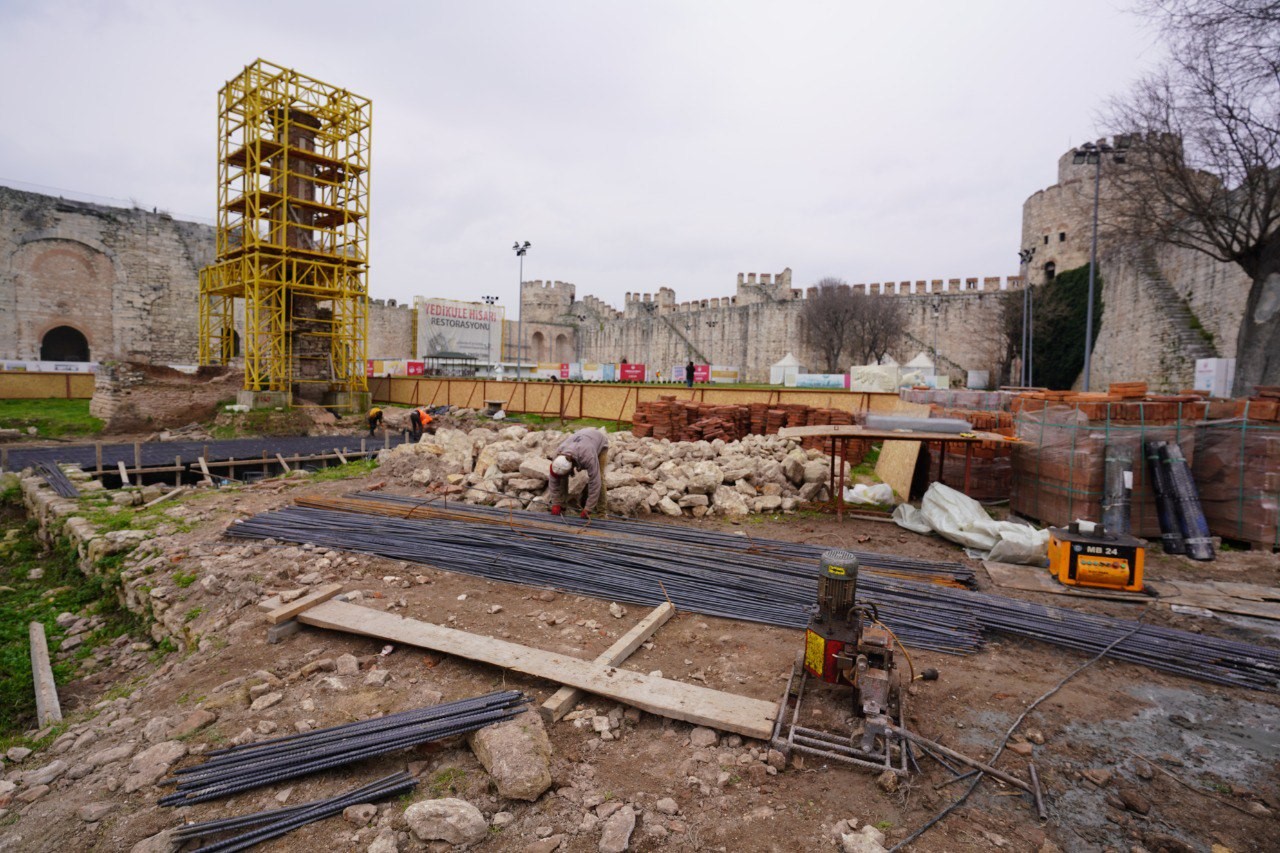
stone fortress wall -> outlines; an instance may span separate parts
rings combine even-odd
[[[194,365],[197,360],[199,270],[213,261],[215,232],[212,226],[175,219],[166,213],[83,202],[0,186],[0,359],[38,360],[50,332],[67,326],[84,336],[90,361],[122,360],[156,364]],[[390,300],[371,300],[369,308],[369,353],[410,355],[413,343],[412,309]],[[238,306],[237,327],[243,329],[243,306]]]
[[[0,358],[35,360],[52,333],[82,334],[89,360],[128,360],[164,364],[196,363],[198,272],[213,256],[213,228],[154,211],[101,205],[0,187]],[[790,268],[775,274],[742,273],[730,295],[679,303],[672,288],[627,294],[620,309],[590,294],[579,298],[574,283],[533,281],[522,283],[524,347],[517,353],[517,321],[506,321],[506,361],[545,362],[630,360],[666,370],[687,360],[741,367],[747,381],[767,381],[769,366],[791,351],[812,371],[821,370],[819,358],[803,344],[802,313],[809,290],[794,286]],[[1092,366],[1094,390],[1109,382],[1144,378],[1157,390],[1190,388],[1196,357],[1232,356],[1250,282],[1237,267],[1184,248],[1119,246],[1106,238],[1107,209],[1118,193],[1108,174],[1124,166],[1107,159],[1102,164],[1100,264],[1105,308]],[[988,370],[996,381],[1007,356],[1006,311],[1021,311],[1021,298],[1010,292],[1041,285],[1054,273],[1088,264],[1090,246],[1094,166],[1073,164],[1071,150],[1059,157],[1056,183],[1032,194],[1024,204],[1020,249],[1036,249],[1022,276],[904,281],[852,285],[872,295],[905,300],[909,318],[908,335],[890,355],[901,362],[932,351],[935,334],[941,366],[958,381],[966,370]],[[411,306],[377,298],[369,303],[369,356],[415,358],[415,314]]]
[[[1091,390],[1104,389],[1111,382],[1145,379],[1153,390],[1167,392],[1193,387],[1196,358],[1233,357],[1250,282],[1237,265],[1220,262],[1198,251],[1167,245],[1134,245],[1111,236],[1109,211],[1124,200],[1114,176],[1132,166],[1104,157],[1100,172],[1098,273],[1103,279],[1102,297],[1104,308],[1092,363]],[[1058,158],[1058,182],[1031,195],[1023,205],[1022,250],[1036,250],[1024,273],[1030,285],[1036,288],[1058,272],[1088,265],[1091,249],[1095,164],[1074,164],[1072,149]]]
[[[792,351],[812,372],[821,372],[819,358],[803,342],[803,307],[816,288],[793,288],[790,268],[776,274],[740,273],[734,295],[678,303],[674,289],[662,287],[655,293],[628,293],[620,310],[591,295],[577,300],[575,285],[563,282],[526,281],[522,289],[526,351],[528,361],[640,362],[664,370],[687,361],[740,367],[749,382],[767,382],[769,366]],[[902,363],[921,352],[932,353],[935,329],[941,366],[960,381],[967,370],[990,370],[994,378],[1001,372],[1007,351],[1004,327],[1005,293],[1022,289],[1022,279],[1016,276],[854,284],[853,288],[879,297],[905,299],[908,313],[908,334],[890,354]]]
[[[49,332],[67,326],[84,336],[90,360],[125,359],[147,362],[193,364],[196,359],[198,270],[213,258],[213,229],[209,226],[176,220],[167,214],[93,204],[0,187],[0,358],[38,360]]]

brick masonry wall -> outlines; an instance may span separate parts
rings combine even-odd
[[[0,357],[38,359],[42,336],[54,326],[69,325],[87,337],[91,360],[127,359],[191,364],[196,361],[198,270],[213,258],[213,228],[176,220],[166,214],[85,203],[0,187]]]
[[[210,418],[217,413],[216,406],[220,402],[234,399],[244,380],[243,373],[223,367],[203,367],[193,376],[163,366],[124,362],[114,362],[103,366],[96,375],[94,395],[90,402],[90,414],[105,421],[105,432],[135,432],[178,427]]]

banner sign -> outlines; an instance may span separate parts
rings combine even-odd
[[[11,372],[21,372],[44,373],[56,372],[69,373],[95,373],[97,368],[97,362],[63,362],[28,360],[21,361],[15,360],[0,361],[0,371]]]
[[[618,365],[619,371],[619,380],[623,382],[645,382],[645,365],[629,363]]]
[[[497,363],[501,357],[504,310],[501,306],[444,299],[427,299],[418,296],[415,300],[415,308],[419,313],[417,349],[419,354],[427,358],[451,354],[460,354],[474,357],[483,363]]]
[[[604,365],[600,363],[581,363],[581,379],[585,381],[603,381],[605,377]]]
[[[843,389],[848,387],[848,374],[812,374],[800,373],[795,375],[795,387],[806,388],[836,388]]]
[[[726,366],[712,365],[710,368],[710,374],[709,381],[713,383],[736,383],[740,382],[740,370],[736,367],[730,367]]]

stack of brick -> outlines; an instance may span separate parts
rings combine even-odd
[[[1108,447],[1126,449],[1133,460],[1133,489],[1131,495],[1131,531],[1141,537],[1159,537],[1160,531],[1143,448],[1146,441],[1177,442],[1190,462],[1195,458],[1195,424],[1207,413],[1207,402],[1196,395],[1146,396],[1144,383],[1116,383],[1107,392],[1091,394],[1067,391],[1040,391],[1021,394],[1013,406],[1018,443],[1012,447],[1011,510],[1047,525],[1063,526],[1077,519],[1101,521],[1105,459]]]
[[[811,425],[848,425],[862,422],[862,415],[837,409],[815,408],[801,404],[776,404],[718,405],[693,401],[677,401],[674,396],[663,396],[658,401],[638,403],[633,419],[633,434],[640,437],[666,438],[673,441],[722,440],[729,442],[750,434],[776,434],[781,428]],[[848,456],[851,464],[857,464],[870,448],[870,442],[850,442]],[[828,439],[808,438],[801,441],[804,447],[828,450]]]
[[[1280,548],[1280,415],[1280,386],[1256,386],[1254,396],[1246,399],[1210,401],[1211,419],[1197,426],[1193,473],[1211,533],[1268,550]]]

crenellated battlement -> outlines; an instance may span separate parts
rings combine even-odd
[[[981,278],[975,277],[872,283],[857,283],[850,286],[854,292],[872,295],[908,296],[939,295],[959,295],[988,292],[997,292],[1023,289],[1024,281],[1023,276],[989,276]],[[817,292],[817,288],[809,287],[807,293],[811,299]]]

